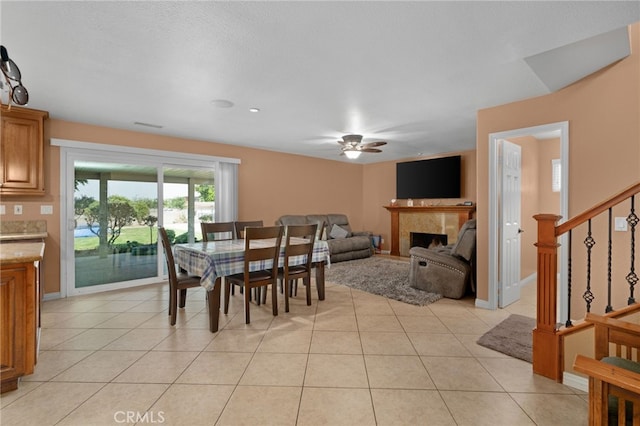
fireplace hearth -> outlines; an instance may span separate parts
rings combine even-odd
[[[432,248],[440,246],[446,246],[448,243],[448,239],[446,234],[421,233],[422,232],[410,232],[410,247],[416,247]]]

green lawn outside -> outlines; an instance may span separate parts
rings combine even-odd
[[[150,230],[148,226],[130,226],[122,228],[120,236],[115,240],[115,244],[123,244],[129,241],[136,241],[141,245],[153,243],[157,243],[157,228],[153,227],[150,234]],[[93,237],[87,237],[75,238],[74,245],[75,251],[90,250],[97,248],[99,244],[99,240],[97,236]],[[153,237],[153,241],[150,241],[151,234]]]

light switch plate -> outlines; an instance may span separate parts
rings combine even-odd
[[[627,222],[625,217],[615,217],[614,226],[614,230],[617,231],[627,231],[628,229]]]
[[[52,215],[53,213],[53,206],[51,205],[41,205],[40,208],[40,213],[43,215]]]
[[[14,215],[22,215],[23,211],[22,205],[14,205]]]
[[[6,213],[6,206],[4,205],[0,205],[0,215],[5,215]]]

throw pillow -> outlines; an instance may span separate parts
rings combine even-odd
[[[330,237],[334,239],[345,238],[348,236],[348,231],[342,228],[336,224],[335,223],[332,227],[330,234]]]

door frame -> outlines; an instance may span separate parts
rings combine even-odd
[[[489,241],[488,266],[488,298],[487,302],[476,300],[476,306],[494,310],[498,308],[499,272],[498,262],[499,258],[499,232],[500,226],[498,214],[499,208],[500,183],[498,170],[499,162],[499,151],[498,146],[499,140],[527,136],[534,136],[554,132],[559,132],[561,156],[561,169],[560,214],[562,218],[560,222],[566,221],[568,217],[569,184],[569,121],[553,123],[493,133],[489,133],[489,198],[488,237]],[[566,314],[566,306],[568,298],[567,291],[567,266],[565,261],[560,263],[560,284],[558,294],[558,318],[564,318]],[[563,243],[564,235],[561,239],[560,255],[562,259],[567,259],[567,245]]]
[[[72,159],[76,156],[80,155],[92,158],[104,159],[111,155],[120,156],[128,159],[137,156],[142,163],[159,166],[162,171],[164,165],[174,165],[200,167],[208,168],[213,167],[216,171],[216,180],[220,179],[218,171],[222,163],[241,164],[240,159],[160,150],[62,139],[51,138],[51,145],[60,148],[60,202],[59,206],[60,216],[60,260],[61,264],[60,277],[60,290],[59,297],[64,298],[73,295],[105,291],[104,287],[100,289],[93,289],[88,286],[86,290],[76,291],[75,286],[75,275],[71,263],[71,254],[73,250],[73,239],[69,234],[69,229],[72,224],[69,220],[69,213],[73,211],[73,192],[68,196],[74,180],[73,165]],[[137,279],[137,285],[148,283],[158,282],[158,278]],[[162,197],[162,185],[159,185],[158,198]],[[162,256],[158,256],[158,264],[162,265],[164,261]],[[162,221],[162,214],[160,210],[158,220]],[[159,182],[162,182],[162,176],[159,176]],[[237,192],[237,187],[232,189]]]

